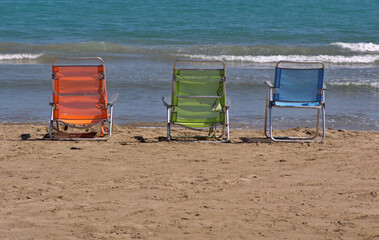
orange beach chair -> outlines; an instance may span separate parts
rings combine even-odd
[[[54,140],[106,140],[110,138],[112,134],[113,116],[113,104],[117,101],[118,93],[109,101],[107,101],[107,95],[105,74],[104,61],[98,57],[96,58],[54,58],[52,66],[52,77],[53,81],[52,88],[52,93],[50,127],[50,138]],[[68,127],[76,129],[83,129],[75,132],[67,132]],[[96,129],[95,125],[101,126]]]

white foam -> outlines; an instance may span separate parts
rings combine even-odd
[[[41,53],[39,54],[0,54],[0,60],[23,60],[32,59],[36,59],[42,56],[43,54]]]
[[[327,83],[327,85],[344,86],[367,86],[373,88],[378,88],[379,90],[379,82],[363,81],[359,82],[331,82]]]
[[[379,88],[379,82],[372,82],[374,83],[370,83],[370,86],[375,88]]]
[[[204,55],[179,54],[178,56],[192,58],[209,60],[212,59],[219,59],[227,61],[240,61],[247,62],[268,63],[275,62],[283,60],[296,61],[318,61],[343,64],[344,63],[374,63],[379,60],[379,55],[363,55],[351,56],[329,55],[319,55],[315,56],[297,55],[282,55],[260,56],[250,56],[252,55],[245,56],[223,55],[214,56]]]
[[[379,44],[369,43],[349,43],[339,42],[331,43],[331,45],[333,45],[338,46],[342,48],[348,49],[355,52],[379,52]]]

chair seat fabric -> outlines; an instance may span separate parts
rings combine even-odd
[[[290,102],[274,101],[273,104],[274,106],[283,107],[317,107],[322,105],[318,102]]]
[[[192,128],[199,128],[199,129],[203,128],[207,128],[215,125],[220,124],[220,122],[209,122],[205,123],[197,122],[178,122],[180,121],[177,122],[175,123],[185,127]]]
[[[209,132],[206,138],[215,138],[220,141],[226,131],[226,141],[229,141],[229,125],[228,112],[229,106],[226,105],[226,89],[225,64],[220,60],[178,60],[174,63],[171,102],[170,106],[163,98],[164,104],[168,109],[167,136],[168,141],[172,139],[170,132],[170,124],[175,124],[195,130],[199,130],[208,128]],[[216,136],[216,128],[212,128],[218,125],[222,127],[222,131],[220,136]],[[182,67],[177,68],[177,64]],[[203,135],[204,131],[199,134]],[[184,137],[182,134],[180,137]]]

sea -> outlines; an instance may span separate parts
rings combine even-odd
[[[171,92],[173,62],[178,59],[201,59],[205,60],[220,59],[225,62],[227,74],[227,96],[231,99],[230,120],[232,128],[263,129],[266,92],[265,81],[273,81],[275,64],[279,60],[302,61],[322,61],[326,67],[325,77],[326,87],[326,128],[372,131],[379,131],[379,0],[317,0],[313,1],[295,0],[282,1],[272,0],[188,0],[142,0],[0,0],[0,123],[48,123],[50,115],[51,82],[51,67],[54,57],[100,57],[105,61],[108,94],[120,93],[120,97],[114,108],[114,120],[116,124],[162,125],[166,120],[166,110],[161,101],[162,96],[169,96]],[[315,125],[316,112],[308,110],[278,110],[274,112],[275,128],[291,128],[299,126],[311,127]]]

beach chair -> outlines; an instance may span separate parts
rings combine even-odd
[[[311,142],[322,142],[325,137],[325,96],[324,92],[326,88],[324,82],[324,64],[321,62],[300,62],[280,61],[276,64],[274,84],[269,81],[266,81],[267,88],[266,105],[264,130],[267,137],[268,137],[275,141]],[[316,130],[314,135],[309,137],[305,136],[301,137],[281,136],[273,136],[272,128],[273,128],[272,112],[274,108],[286,108],[309,109],[316,109],[317,111]],[[319,133],[320,111],[322,114],[322,138],[318,140]]]
[[[226,96],[226,86],[225,63],[219,60],[210,61],[198,60],[177,60],[174,64],[173,72],[172,91],[171,98],[167,97],[162,97],[163,105],[167,107],[167,139],[170,140],[189,140],[191,137],[197,141],[202,140],[225,142],[229,141],[229,117],[228,113],[230,102]],[[184,127],[188,129],[198,130],[195,135],[175,137],[171,136],[171,125],[176,125]],[[217,126],[222,128],[220,135],[217,133]],[[200,136],[199,131],[204,131]],[[177,65],[185,65],[180,67]]]
[[[110,138],[112,134],[113,118],[113,105],[117,100],[118,94],[114,95],[109,102],[107,96],[104,61],[98,57],[96,58],[54,58],[52,66],[52,99],[50,102],[51,107],[50,128],[50,138],[54,140],[106,140]],[[68,128],[75,132],[67,132]]]

